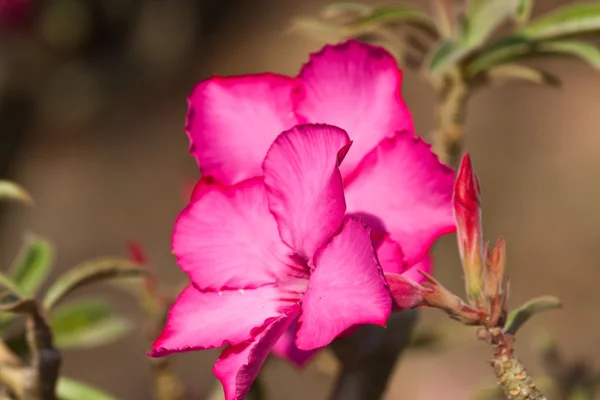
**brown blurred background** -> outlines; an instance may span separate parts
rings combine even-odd
[[[310,53],[323,44],[288,31],[292,17],[315,14],[328,0],[181,0],[159,1],[125,0],[50,0],[36,4],[34,37],[23,28],[3,33],[0,52],[0,178],[12,178],[29,188],[38,203],[32,210],[14,206],[4,208],[0,220],[0,261],[6,266],[16,253],[24,230],[32,230],[53,240],[58,254],[56,273],[89,258],[104,255],[124,255],[126,239],[137,239],[145,246],[163,281],[177,283],[182,277],[170,253],[170,234],[174,218],[183,206],[182,186],[198,176],[183,129],[187,95],[195,82],[214,73],[223,75],[270,71],[294,74]],[[471,98],[467,122],[467,150],[471,153],[483,187],[484,229],[490,241],[503,234],[507,242],[513,306],[537,294],[555,294],[565,302],[564,310],[541,316],[523,330],[517,348],[532,371],[538,367],[530,345],[536,334],[545,329],[556,336],[568,357],[586,357],[600,368],[598,305],[600,301],[600,130],[600,75],[581,63],[548,60],[543,65],[564,79],[560,90],[517,84],[487,89]],[[493,373],[486,365],[489,349],[475,341],[473,331],[449,324],[465,336],[464,343],[438,353],[408,353],[395,374],[387,399],[464,399]],[[133,337],[93,351],[65,353],[64,374],[101,386],[123,399],[140,400],[151,397],[150,373],[145,353],[149,345],[139,337]],[[312,367],[299,374],[281,361],[268,365],[269,386],[275,399],[325,399],[331,380]],[[417,74],[406,72],[403,90],[419,132],[426,134],[433,128],[433,90]],[[212,384],[211,368],[216,352],[175,356],[176,368],[197,391],[205,390]],[[438,278],[457,290],[461,284],[454,236],[448,236],[436,248]],[[141,316],[133,300],[122,292],[96,286],[78,295],[105,293],[128,315],[139,320]],[[568,1],[538,0],[536,13]],[[422,323],[434,326],[446,320],[426,311]]]

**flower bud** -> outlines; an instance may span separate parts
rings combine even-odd
[[[469,155],[465,154],[461,163],[455,184],[453,198],[453,207],[457,228],[457,239],[466,282],[467,295],[470,303],[480,306],[484,305],[483,285],[482,278],[484,258],[484,253],[481,224],[481,202],[479,181],[473,170]]]

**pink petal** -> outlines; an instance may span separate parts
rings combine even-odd
[[[339,234],[333,237],[329,243],[318,251],[315,257],[315,269],[309,280],[308,288],[303,300],[296,343],[300,349],[309,350],[325,346],[350,327],[359,324],[369,324],[384,325],[391,311],[391,297],[381,270],[377,262],[372,244],[369,230],[356,220],[348,218]]]
[[[456,230],[452,210],[453,170],[442,164],[424,141],[408,133],[398,133],[392,138],[386,138],[371,152],[364,158],[352,177],[346,180],[346,197],[349,213],[359,214],[365,223],[374,228],[389,233],[391,239],[400,244],[405,257],[405,262],[411,264],[422,258],[435,240],[442,235]]]
[[[297,124],[292,107],[292,93],[298,86],[297,80],[285,76],[268,73],[233,77],[214,77],[198,84],[188,99],[189,106],[186,129],[191,142],[190,152],[194,155],[203,174],[212,176],[219,182],[227,185],[236,183],[247,178],[262,175],[261,163],[270,145],[279,133]]]
[[[164,329],[160,336],[153,344],[153,349],[149,355],[156,357],[165,356],[173,353],[221,347],[228,343],[237,344],[250,340],[255,336],[252,332],[255,328],[262,326],[266,320],[280,315],[281,311],[293,307],[295,304],[281,299],[281,292],[276,286],[263,286],[257,289],[235,290],[226,290],[219,292],[204,292],[199,290],[193,285],[189,285],[183,291],[170,309]]]
[[[277,341],[292,321],[297,313],[298,308],[291,309],[287,314],[268,320],[256,333],[255,339],[244,343],[227,347],[223,352],[215,364],[213,370],[214,375],[220,380],[224,388],[225,394],[225,400],[241,400],[245,397],[258,374],[263,363]]]
[[[248,288],[276,282],[278,277],[288,273],[293,262],[289,258],[291,251],[280,239],[275,221],[268,208],[265,188],[260,178],[255,178],[231,187],[214,186],[186,208],[180,215],[175,224],[172,242],[173,251],[177,258],[178,265],[188,274],[197,287],[201,289],[218,290],[225,288]]]
[[[401,273],[403,277],[417,283],[422,283],[425,279],[423,275],[419,271],[426,272],[424,273],[432,274],[433,270],[433,257],[428,254],[415,264],[408,266],[406,264],[404,269]]]
[[[213,190],[215,185],[220,185],[212,177],[208,176],[204,176],[198,181],[190,192],[191,194],[189,197],[192,202],[199,199],[204,194]]]
[[[344,176],[353,171],[363,157],[384,138],[392,135],[397,131],[405,130],[412,134],[414,130],[411,115],[401,96],[401,73],[394,58],[382,48],[355,41],[348,41],[337,45],[326,46],[320,51],[312,55],[309,62],[303,67],[297,78],[303,83],[303,93],[298,93],[295,109],[300,123],[325,123],[337,126],[347,131],[353,142],[353,146],[341,168]]]
[[[424,298],[419,285],[403,275],[391,273],[386,273],[385,277],[388,284],[394,301],[393,303],[394,311],[398,311],[415,308],[423,304]]]
[[[299,367],[302,367],[316,355],[319,349],[311,350],[307,351],[301,350],[296,346],[294,338],[295,338],[295,333],[297,329],[297,319],[294,320],[279,339],[272,350],[274,354],[279,357],[287,360]]]
[[[398,244],[389,237],[389,235],[373,230],[371,234],[373,245],[376,250],[378,261],[384,273],[401,273],[405,267],[404,256],[402,250]]]
[[[347,134],[341,129],[326,125],[301,125],[279,135],[268,152],[263,164],[269,207],[276,219],[281,237],[297,254],[309,259],[341,225],[345,211],[343,184],[338,167],[350,144]]]

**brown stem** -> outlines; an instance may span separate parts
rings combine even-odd
[[[26,329],[26,337],[31,353],[31,366],[27,378],[24,383],[24,391],[23,400],[56,400],[56,385],[58,380],[61,361],[61,357],[60,353],[53,345],[53,336],[50,328],[43,317],[39,312],[36,307],[35,311],[31,312],[28,318]]]
[[[503,390],[508,400],[547,400],[546,396],[539,390],[517,357],[513,348],[514,337],[505,334],[500,328],[492,328],[486,331],[482,331],[482,337],[492,345],[494,349],[494,356],[491,363],[494,369],[497,379]]]
[[[461,73],[458,69],[453,69],[442,77],[441,82],[437,88],[438,93],[437,120],[437,126],[433,134],[432,142],[433,150],[438,156],[442,162],[453,167],[457,166],[461,155],[464,141],[463,134],[463,129],[469,92],[469,88]]]

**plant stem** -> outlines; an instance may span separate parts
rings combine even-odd
[[[385,328],[379,326],[367,325],[361,327],[354,333],[347,337],[337,339],[332,343],[331,347],[341,363],[342,368],[330,398],[332,400],[370,400],[379,399],[383,396],[398,359],[409,343],[419,314],[415,309],[392,314],[388,320]]]
[[[507,335],[499,328],[492,328],[487,331],[486,338],[489,343],[494,347],[494,356],[491,363],[494,369],[497,379],[505,394],[508,400],[547,400],[546,396],[539,390],[517,357],[513,348],[513,337]]]
[[[461,155],[464,141],[463,134],[463,129],[466,112],[466,107],[469,94],[469,88],[458,68],[454,68],[444,75],[437,87],[438,99],[437,113],[436,117],[437,121],[437,126],[433,134],[432,142],[433,150],[438,156],[443,163],[453,167],[457,166]]]

